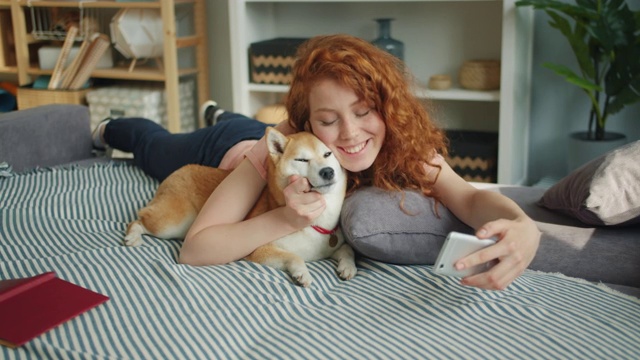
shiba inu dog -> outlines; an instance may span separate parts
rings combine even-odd
[[[288,184],[288,179],[292,174],[307,178],[312,190],[324,195],[326,207],[314,224],[258,248],[244,259],[287,271],[296,284],[307,287],[311,284],[312,279],[305,262],[332,257],[338,262],[337,272],[339,277],[345,280],[353,278],[357,272],[352,248],[344,242],[344,238],[338,227],[341,208],[345,197],[347,177],[346,173],[328,147],[312,134],[303,132],[287,136],[272,128],[268,128],[266,134],[269,153],[267,186],[247,217],[251,218],[285,204],[283,190]],[[183,238],[211,193],[230,172],[200,165],[187,165],[177,170],[161,183],[153,199],[138,212],[138,219],[130,223],[126,231],[125,245],[134,246],[142,244],[142,234],[148,234],[161,238]]]

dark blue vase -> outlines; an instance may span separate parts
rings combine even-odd
[[[395,19],[390,18],[379,18],[374,20],[378,22],[379,28],[379,37],[372,42],[375,46],[386,51],[395,56],[401,60],[404,60],[404,44],[400,41],[392,38],[390,32],[390,22]]]

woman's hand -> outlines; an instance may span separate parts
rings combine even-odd
[[[286,221],[290,223],[294,228],[300,229],[310,225],[324,210],[326,206],[325,200],[319,193],[312,191],[309,183],[306,178],[295,175],[289,177],[289,184],[283,191],[285,199],[285,215]]]
[[[425,173],[429,176],[433,173],[438,174],[434,189],[440,201],[460,219],[468,225],[476,229],[476,236],[483,239],[495,236],[499,241],[495,244],[459,260],[455,265],[460,270],[491,261],[497,261],[496,265],[486,272],[462,278],[462,284],[492,290],[504,289],[520,275],[528,266],[535,256],[539,243],[541,234],[536,225],[514,201],[499,193],[475,188],[455,173],[440,155],[433,159],[435,164],[441,166],[439,170],[429,166],[425,166]]]
[[[491,261],[497,260],[497,264],[486,272],[462,278],[462,284],[492,290],[502,290],[508,287],[528,266],[535,256],[540,240],[541,234],[533,220],[526,216],[522,216],[512,220],[500,219],[488,222],[479,228],[476,232],[477,237],[483,239],[495,236],[498,240],[496,244],[463,258],[456,263],[456,268],[460,270]]]

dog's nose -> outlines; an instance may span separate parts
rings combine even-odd
[[[325,180],[331,180],[334,178],[335,172],[334,174],[334,169],[330,167],[324,167],[326,168],[322,168],[319,172],[320,176]]]

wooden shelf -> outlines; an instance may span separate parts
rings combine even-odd
[[[70,1],[54,0],[50,1],[10,0],[0,0],[0,8],[10,8],[16,47],[17,67],[0,67],[0,73],[8,73],[17,75],[19,85],[31,84],[36,76],[52,74],[52,70],[44,70],[39,68],[37,59],[30,58],[32,54],[31,46],[36,46],[48,40],[37,38],[26,31],[30,24],[30,16],[29,9],[38,8],[116,9],[159,9],[162,20],[162,30],[164,35],[163,54],[161,60],[162,67],[155,67],[139,64],[130,70],[128,65],[117,65],[113,68],[95,69],[91,74],[91,78],[110,79],[128,81],[154,81],[164,83],[168,122],[167,127],[170,132],[181,132],[180,96],[178,89],[181,78],[191,76],[196,79],[197,91],[197,101],[201,102],[209,98],[209,69],[207,45],[207,32],[205,0],[170,0],[122,2],[114,1]],[[176,7],[188,6],[192,14],[192,32],[185,36],[177,36]],[[181,67],[178,63],[178,49],[193,48],[194,61],[189,67]],[[109,32],[103,28],[102,32]],[[199,128],[205,124],[198,124]]]
[[[121,66],[123,67],[119,67],[100,69],[96,69],[91,73],[91,77],[96,78],[108,79],[129,80],[152,81],[157,81],[161,82],[166,80],[166,76],[160,69],[154,68],[137,68],[130,72],[128,67]],[[32,66],[28,70],[29,75],[52,75],[52,69],[44,70],[36,66]],[[198,69],[194,68],[178,69],[178,76],[181,77],[190,75],[194,75],[198,73]]]
[[[21,0],[17,2],[21,5],[19,6],[44,7],[73,8],[114,8],[118,9],[129,8],[161,8],[161,1],[154,2],[144,1],[121,2],[115,1],[51,1],[47,0],[43,1],[37,1]],[[197,0],[173,0],[174,5],[179,5],[194,4]],[[0,2],[5,1],[10,4],[12,1],[0,0]]]
[[[17,67],[13,66],[1,66],[0,69],[0,73],[17,74]]]

